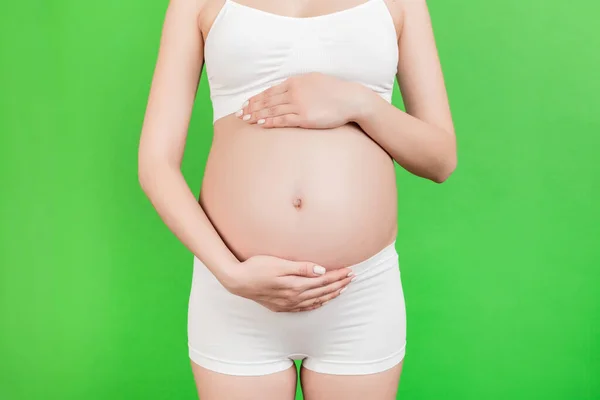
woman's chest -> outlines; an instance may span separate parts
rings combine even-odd
[[[290,5],[273,6],[277,13],[244,5],[230,0],[226,0],[212,24],[205,41],[205,59],[208,78],[214,90],[233,91],[248,84],[273,83],[291,76],[312,72],[319,72],[343,79],[362,83],[378,91],[389,91],[397,71],[398,53],[396,29],[394,21],[384,0],[373,0],[336,11],[330,11],[331,4],[318,6],[316,2],[309,2],[298,11],[290,11]],[[320,14],[306,17],[292,17],[279,12],[299,13]],[[271,0],[255,0],[269,4]]]

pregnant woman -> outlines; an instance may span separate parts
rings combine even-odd
[[[394,161],[411,173],[441,184],[456,167],[455,135],[426,0],[171,0],[166,15],[139,148],[139,174],[141,186],[166,224],[194,255],[193,275],[188,314],[189,354],[199,396],[203,399],[294,399],[297,377],[293,359],[302,360],[300,378],[305,399],[383,400],[395,398],[406,346],[405,306],[395,245],[397,230],[397,202]],[[180,170],[190,117],[203,65],[208,78],[213,109],[214,134],[199,201],[193,196]],[[406,107],[406,113],[390,104],[396,76]]]

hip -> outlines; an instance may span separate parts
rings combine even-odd
[[[211,274],[198,258],[194,258],[194,268],[188,315],[188,336],[191,359],[198,364],[221,372],[244,375],[257,375],[271,372],[291,366],[290,359],[305,359],[307,368],[326,373],[356,374],[379,372],[399,362],[403,358],[406,339],[406,312],[397,253],[393,242],[367,259],[351,266],[356,278],[340,296],[315,310],[297,313],[275,313],[253,301],[229,293]]]

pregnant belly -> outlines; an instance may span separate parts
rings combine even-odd
[[[312,130],[291,128],[267,129],[245,123],[231,115],[216,122],[213,142],[204,176],[200,199],[200,203],[221,237],[234,254],[242,261],[254,255],[270,255],[296,261],[312,261],[330,269],[355,264],[378,252],[395,238],[397,208],[394,164],[389,155],[356,126],[349,125],[329,130]]]

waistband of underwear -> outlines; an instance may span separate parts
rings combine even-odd
[[[365,260],[353,265],[349,266],[353,272],[357,274],[366,272],[366,271],[377,267],[391,260],[397,260],[398,256],[395,245],[397,244],[395,240],[374,255]]]

